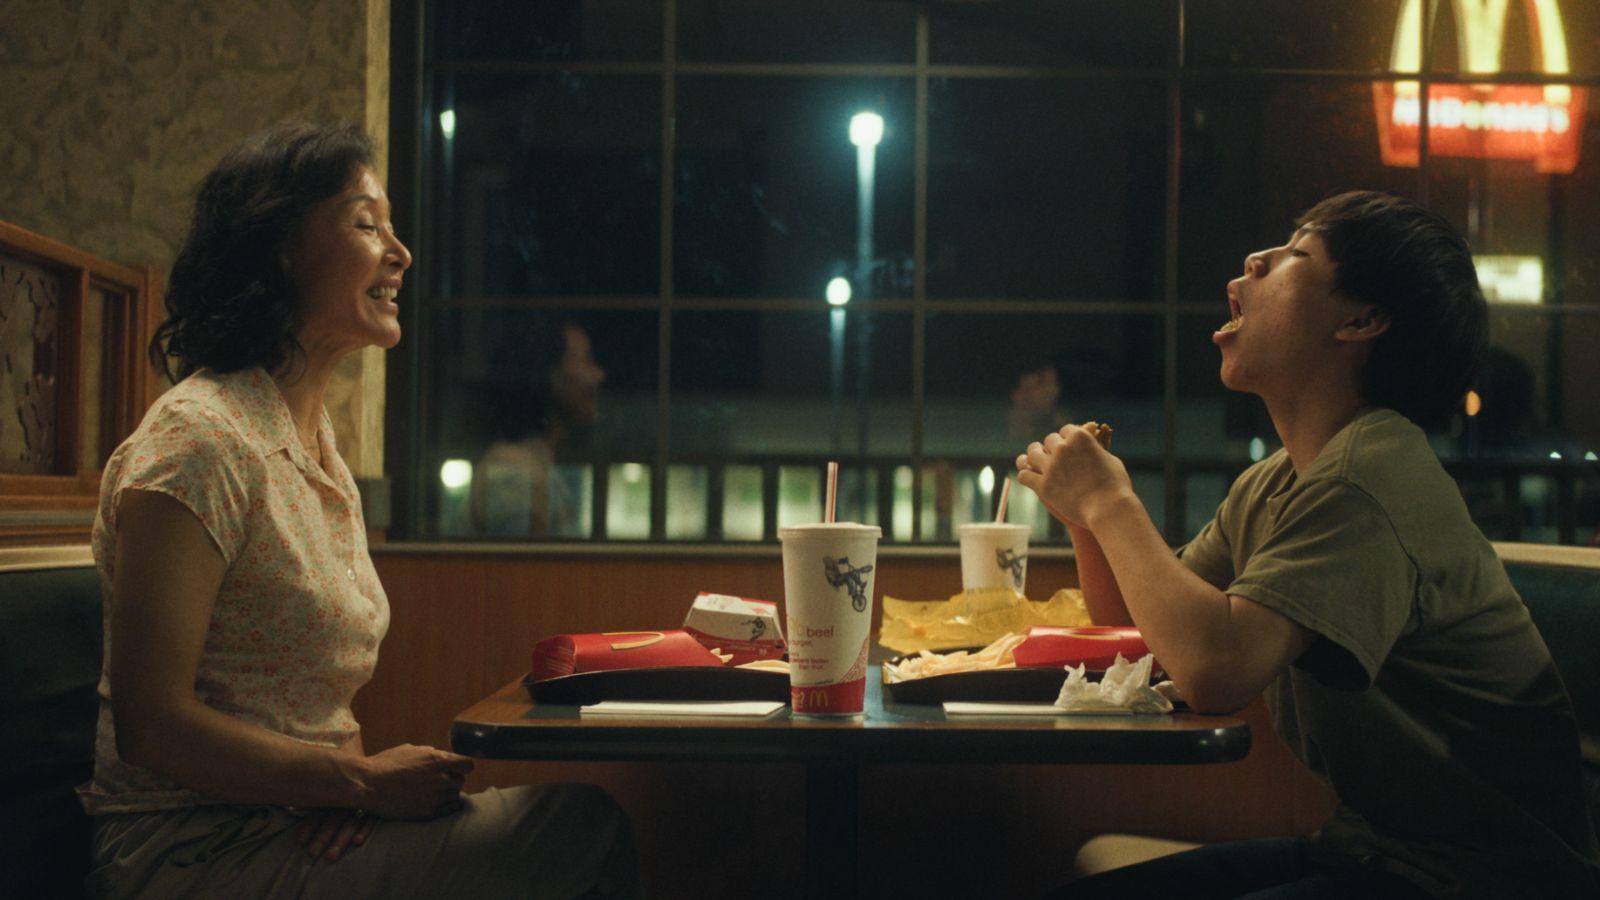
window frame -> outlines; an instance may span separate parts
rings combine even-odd
[[[911,456],[899,462],[913,471],[913,545],[930,542],[922,527],[923,473],[930,458],[924,454],[925,324],[931,312],[1045,313],[1065,317],[1141,312],[1161,314],[1163,367],[1161,404],[1164,433],[1160,458],[1136,460],[1142,471],[1162,474],[1164,536],[1175,545],[1186,540],[1187,481],[1194,474],[1234,477],[1251,463],[1231,458],[1181,458],[1178,449],[1178,325],[1183,315],[1216,314],[1216,305],[1183,301],[1178,269],[1183,105],[1186,87],[1199,83],[1304,80],[1363,83],[1400,80],[1417,82],[1424,97],[1435,84],[1565,84],[1600,89],[1600,72],[1555,76],[1524,72],[1480,74],[1432,70],[1433,43],[1424,29],[1419,72],[1386,69],[1302,70],[1250,65],[1196,66],[1186,64],[1185,0],[1174,0],[1167,62],[1158,68],[931,63],[929,6],[916,5],[916,59],[909,63],[764,63],[687,61],[675,58],[678,0],[662,0],[662,58],[654,61],[493,61],[435,60],[428,57],[429,0],[393,0],[391,184],[399,227],[420,239],[415,283],[428,284],[429,247],[422,224],[431,198],[423,196],[437,141],[436,111],[429,107],[432,77],[437,73],[570,71],[597,74],[656,75],[661,81],[660,290],[655,298],[528,297],[515,300],[533,309],[654,309],[659,315],[657,431],[669,433],[673,312],[706,309],[765,311],[810,307],[814,300],[676,298],[673,289],[673,125],[679,75],[885,77],[910,78],[916,96],[913,237],[913,293],[908,300],[878,301],[874,307],[913,313]],[[1101,80],[1132,79],[1158,82],[1165,87],[1166,118],[1162,282],[1158,299],[1105,298],[1091,301],[988,299],[930,300],[927,293],[928,81],[937,78]],[[429,345],[421,304],[442,302],[430,297],[403,308],[408,339],[391,359],[388,389],[390,463],[396,484],[394,534],[402,540],[439,541],[429,528],[431,487],[414,423],[425,420],[429,403],[424,367]],[[685,463],[661,440],[649,462],[653,484],[649,541],[609,540],[601,535],[606,491],[595,480],[596,536],[581,542],[620,548],[666,543],[666,488],[668,466]],[[1453,476],[1476,475],[1499,466],[1510,484],[1519,473],[1554,474],[1561,499],[1560,541],[1574,543],[1577,524],[1570,499],[1580,470],[1466,460],[1444,463]],[[1433,170],[1428,145],[1429,105],[1420,110],[1421,146],[1412,196],[1426,204]],[[1530,311],[1517,304],[1491,303],[1492,312],[1543,313],[1559,320],[1600,311],[1554,303]],[[708,490],[708,523],[720,518],[720,488]],[[776,510],[765,509],[765,542],[772,542]],[[720,543],[720,529],[711,524],[702,543]],[[763,487],[769,505],[776,488]],[[722,466],[750,462],[727,458]]]

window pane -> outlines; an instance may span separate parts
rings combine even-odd
[[[656,78],[562,72],[520,76],[480,75],[441,76],[435,109],[454,113],[454,133],[440,130],[431,178],[434,201],[427,213],[437,259],[426,260],[441,296],[558,295],[656,295],[659,284],[660,183],[660,81]]]
[[[784,466],[779,469],[779,495],[778,524],[780,528],[792,525],[816,523],[822,520],[825,500],[824,475],[816,466]]]
[[[661,4],[648,0],[583,0],[563,3],[533,2],[506,3],[501,0],[452,0],[448,3],[426,4],[433,19],[428,38],[433,44],[431,51],[436,58],[460,60],[577,61],[659,59],[661,54]]]
[[[1212,334],[1229,318],[1225,299],[1219,299],[1216,315],[1188,315],[1178,318],[1178,383],[1176,449],[1187,471],[1226,476],[1228,482],[1251,462],[1264,458],[1281,446],[1263,402],[1255,395],[1228,390],[1220,380],[1220,353],[1212,341]],[[1224,297],[1219,286],[1218,297]]]
[[[934,64],[980,64],[1014,66],[1164,67],[1172,60],[1178,29],[1176,0],[1143,0],[1134,4],[1098,0],[999,0],[995,2],[929,4],[930,56]]]
[[[591,537],[596,481],[609,478],[607,534],[633,529],[634,493],[644,491],[645,528],[648,535],[648,482],[627,481],[626,498],[619,498],[617,478],[606,474],[611,461],[648,462],[654,450],[656,403],[656,313],[477,308],[439,310],[430,317],[428,387],[423,415],[427,443],[423,464],[438,491],[435,524],[441,534],[506,538]],[[621,525],[609,514],[614,508],[625,517]],[[445,463],[458,460],[447,476]]]
[[[1163,441],[1161,390],[1162,380],[1162,320],[1159,316],[1037,315],[987,315],[933,312],[928,315],[926,331],[927,359],[924,440],[925,453],[1009,466],[1026,445],[1067,422],[1102,421],[1116,428],[1114,447],[1122,457],[1159,457]]]
[[[1165,87],[1161,82],[1123,82],[939,78],[930,82],[928,155],[928,294],[937,298],[1158,298],[1161,291],[1166,144]]]
[[[829,280],[840,275],[853,281],[855,296],[900,297],[910,296],[914,149],[913,82],[909,79],[881,79],[699,76],[679,78],[677,94],[674,231],[674,283],[679,296],[823,298]],[[877,112],[883,120],[882,138],[875,151],[859,152],[849,137],[852,117],[863,110]],[[857,185],[864,180],[871,203],[862,217]],[[864,262],[871,275],[867,284],[858,272]],[[870,220],[864,248],[859,229]]]
[[[666,535],[667,539],[704,540],[707,536],[707,511],[709,474],[706,467],[698,466],[674,465],[668,467],[666,523]]]
[[[1401,0],[1367,0],[1357,3],[1334,0],[1257,0],[1247,3],[1213,2],[1191,2],[1185,5],[1186,65],[1203,68],[1218,67],[1367,71],[1389,69],[1396,37]]]
[[[1482,4],[1438,3],[1438,13],[1432,33],[1432,66],[1438,72],[1570,72],[1580,75],[1600,75],[1600,7],[1591,2],[1533,3],[1504,3],[1504,17],[1498,22],[1488,15]],[[1538,15],[1543,8],[1557,14],[1547,22],[1541,22]],[[1495,28],[1504,29],[1498,47],[1492,40]],[[1542,54],[1540,48],[1548,38],[1550,45]]]
[[[1600,255],[1593,251],[1600,243],[1600,220],[1592,213],[1600,203],[1600,148],[1593,140],[1578,145],[1579,131],[1594,135],[1600,127],[1600,104],[1590,104],[1583,120],[1561,135],[1546,133],[1541,139],[1550,152],[1542,158],[1492,158],[1504,150],[1506,156],[1520,155],[1514,144],[1486,147],[1472,135],[1483,136],[1483,129],[1466,129],[1460,119],[1433,123],[1429,133],[1433,147],[1467,155],[1435,156],[1430,160],[1429,203],[1466,236],[1479,260],[1486,296],[1503,301],[1552,308],[1564,305],[1592,307],[1600,303]],[[1543,102],[1543,88],[1509,85],[1494,90],[1532,91],[1532,101]],[[1463,86],[1437,85],[1435,99],[1446,98]],[[1567,162],[1575,162],[1570,175],[1558,170]],[[1441,137],[1445,131],[1456,133],[1453,138]]]
[[[1361,188],[1415,196],[1416,169],[1384,166],[1380,153],[1373,88],[1369,83],[1265,82],[1199,83],[1186,92],[1183,113],[1184,128],[1183,173],[1180,217],[1179,290],[1183,301],[1214,303],[1225,319],[1225,284],[1240,273],[1245,255],[1256,250],[1283,244],[1294,230],[1293,219],[1320,200],[1339,191]]]
[[[680,59],[688,61],[910,63],[915,61],[916,6],[907,0],[877,0],[868,4],[853,0],[742,0],[732,3],[721,0],[679,0],[678,38]]]
[[[901,461],[910,454],[911,328],[910,315],[820,309],[816,312],[685,312],[673,314],[671,452],[675,458],[708,457],[746,462],[803,456],[824,465],[830,458],[844,462],[868,456]]]
[[[763,539],[763,517],[764,511],[762,469],[758,466],[735,466],[724,467],[723,534],[724,540],[757,541]]]
[[[606,537],[613,540],[641,540],[650,537],[651,470],[643,461],[609,465],[607,505]]]

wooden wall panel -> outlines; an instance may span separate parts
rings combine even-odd
[[[1259,702],[1245,712],[1256,738],[1251,756],[1237,764],[1204,767],[923,765],[869,766],[863,773],[863,856],[871,895],[1029,896],[1064,878],[1078,843],[1096,833],[1126,831],[1198,840],[1303,832],[1318,823],[1331,807],[1331,797],[1272,736]],[[405,742],[446,746],[453,715],[527,670],[533,642],[553,633],[678,626],[698,590],[782,600],[781,567],[776,556],[602,556],[579,553],[512,556],[447,554],[378,548],[375,561],[391,600],[392,622],[373,681],[356,699],[369,751]],[[760,894],[796,898],[802,879],[804,769],[794,764],[517,763],[481,760],[468,789],[554,780],[588,781],[608,788],[633,819],[652,897],[739,898]],[[880,558],[876,591],[915,600],[947,596],[959,588],[959,561],[950,556]],[[1038,598],[1076,581],[1069,559],[1030,560],[1030,594]],[[948,863],[932,849],[962,847],[958,863]]]

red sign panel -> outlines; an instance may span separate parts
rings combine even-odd
[[[1531,85],[1431,84],[1428,110],[1430,155],[1439,156],[1530,161],[1538,172],[1569,173],[1578,165],[1587,91],[1580,87]],[[1398,89],[1396,83],[1382,82],[1373,85],[1382,157],[1386,165],[1416,167],[1419,159],[1421,107],[1415,82]]]

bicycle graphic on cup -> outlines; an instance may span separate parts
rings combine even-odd
[[[832,588],[847,587],[851,597],[853,608],[859,612],[864,611],[867,605],[866,588],[866,576],[874,570],[873,564],[857,567],[850,564],[847,556],[836,559],[830,556],[824,556],[825,577]]]
[[[1020,591],[1024,580],[1024,568],[1027,558],[1026,554],[1018,555],[1010,548],[997,548],[996,555],[998,568],[1003,571],[1009,570],[1014,586]]]

